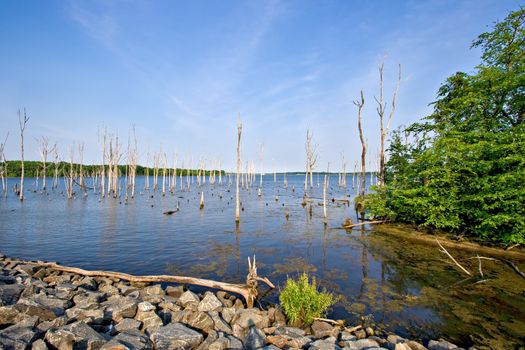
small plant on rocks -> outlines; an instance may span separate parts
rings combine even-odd
[[[304,326],[308,326],[312,324],[315,318],[324,316],[328,308],[336,302],[336,298],[324,288],[321,293],[317,290],[315,277],[312,277],[312,281],[310,284],[308,275],[304,272],[297,281],[290,278],[287,279],[285,287],[281,293],[279,299],[285,313],[291,323],[302,322]]]

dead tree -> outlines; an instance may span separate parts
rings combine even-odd
[[[56,149],[56,142],[50,149],[49,142],[49,141],[47,137],[43,137],[39,140],[40,146],[39,151],[42,161],[42,178],[43,182],[42,187],[42,192],[46,192],[46,186],[47,188],[46,179],[46,175],[47,159],[48,155]]]
[[[401,65],[399,65],[399,69],[398,78],[392,99],[391,108],[387,121],[386,126],[384,124],[384,117],[386,109],[386,103],[383,103],[383,77],[384,63],[379,68],[380,88],[379,95],[379,99],[375,98],[377,105],[378,103],[377,112],[379,116],[380,126],[380,140],[379,169],[378,180],[379,184],[384,184],[385,168],[385,142],[390,126],[391,120],[395,111],[396,105],[396,99],[400,84],[401,78]]]
[[[83,161],[84,147],[84,143],[80,143],[78,148],[79,154],[79,166],[78,183],[84,194],[84,196],[87,196],[87,186],[85,185],[85,181],[83,169]]]
[[[21,180],[20,187],[19,191],[20,191],[19,195],[20,201],[23,201],[24,197],[24,187],[23,189],[24,183],[24,132],[26,125],[29,120],[29,117],[27,117],[25,107],[24,109],[23,118],[20,109],[18,111],[18,115],[20,131],[21,141]]]
[[[362,146],[361,159],[361,178],[360,191],[359,196],[364,197],[366,188],[365,189],[366,179],[366,161],[367,141],[365,144],[365,140],[363,136],[361,121],[361,114],[363,106],[365,102],[364,97],[362,90],[361,89],[360,95],[360,99],[353,102],[358,108],[358,128],[360,140]],[[364,216],[364,208],[361,208],[361,215]]]
[[[305,187],[306,192],[308,185],[308,174],[310,178],[310,188],[314,187],[313,186],[313,169],[315,168],[318,158],[317,145],[313,141],[313,133],[308,129],[307,129],[305,145],[306,157],[306,164]]]
[[[4,152],[4,150],[9,134],[8,132],[3,143],[0,143],[0,176],[2,183],[2,190],[7,196],[7,164]]]
[[[242,127],[242,123],[239,115],[239,119],[237,125],[237,132],[238,136],[237,141],[237,158],[236,181],[236,203],[235,220],[236,224],[238,224],[240,220],[240,211],[239,188],[239,182],[241,163],[241,141]]]
[[[261,196],[262,192],[262,185],[263,167],[263,160],[264,150],[264,146],[262,143],[260,146],[260,155],[259,153],[260,159],[260,168],[259,187],[259,196]]]
[[[131,198],[134,198],[135,190],[135,183],[136,173],[138,161],[138,153],[137,140],[134,126],[132,130],[133,136],[132,134],[132,139],[128,138],[127,158],[128,160],[128,170],[129,186],[131,189]],[[127,194],[127,189],[126,192]]]

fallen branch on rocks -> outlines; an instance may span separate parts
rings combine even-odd
[[[24,262],[27,264],[44,268],[49,268],[54,270],[92,277],[102,277],[115,278],[129,281],[142,283],[149,282],[172,282],[182,284],[188,284],[201,286],[215,289],[222,290],[241,295],[245,300],[248,308],[253,307],[256,298],[258,294],[257,287],[259,281],[263,282],[271,288],[276,288],[266,277],[262,278],[257,275],[257,270],[254,256],[253,263],[248,256],[249,271],[245,284],[235,284],[197,278],[183,276],[163,275],[157,275],[137,276],[119,272],[94,270],[91,271],[73,267],[62,266],[56,263],[48,262]]]
[[[344,320],[337,320],[322,318],[315,317],[314,320],[330,323],[334,325],[344,327]]]
[[[357,326],[349,328],[345,328],[344,330],[350,333],[354,332],[362,328],[362,325],[357,325]]]

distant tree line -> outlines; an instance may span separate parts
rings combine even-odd
[[[1,166],[5,171],[6,177],[20,177],[21,173],[21,161],[17,160],[12,161],[5,161]],[[24,169],[26,177],[36,177],[42,175],[43,163],[39,161],[25,161],[24,164],[25,169]],[[83,168],[84,172],[88,175],[94,174],[101,171],[102,165],[85,165],[84,163]],[[70,163],[61,161],[57,164],[60,170],[59,176],[70,173],[71,167]],[[137,165],[137,176],[145,176],[148,168],[150,175],[153,174],[153,168],[149,168],[143,166]],[[198,169],[185,169],[177,168],[177,172],[179,175],[182,171],[185,177],[188,173],[193,176],[197,175],[199,171]],[[124,175],[126,172],[126,165],[119,165],[118,167],[120,174]],[[76,163],[72,163],[73,171],[79,168],[80,164]],[[204,170],[204,174],[209,177],[213,170]],[[48,176],[54,172],[52,171],[48,162]],[[226,174],[225,171],[221,171],[222,176]],[[51,167],[55,167],[54,162]],[[110,167],[106,165],[106,170]],[[216,170],[215,170],[216,174],[220,173]]]

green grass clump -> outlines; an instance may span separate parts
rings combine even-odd
[[[324,316],[328,308],[336,302],[335,297],[324,289],[321,293],[317,290],[315,277],[313,277],[310,285],[308,274],[303,273],[297,281],[290,278],[287,279],[285,287],[281,293],[279,299],[285,313],[291,323],[302,322],[304,326],[310,326],[313,322],[314,318]]]

